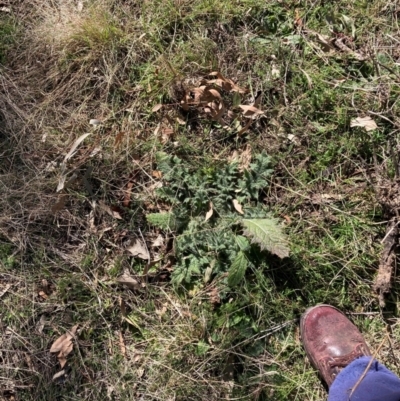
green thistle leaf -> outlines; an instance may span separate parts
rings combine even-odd
[[[228,277],[228,285],[232,287],[236,286],[244,277],[246,270],[248,266],[248,261],[244,252],[243,251],[239,251],[236,256],[229,270]]]
[[[149,223],[150,224],[158,228],[160,228],[164,230],[168,230],[168,229],[172,231],[176,229],[176,219],[174,214],[172,213],[167,213],[163,212],[165,213],[151,213],[146,215],[146,218]]]
[[[270,219],[243,219],[242,223],[245,229],[244,234],[253,240],[251,241],[258,244],[262,250],[265,249],[281,258],[289,257],[289,250],[287,238],[276,219],[268,218]]]

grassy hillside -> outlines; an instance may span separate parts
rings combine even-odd
[[[317,303],[331,303],[348,313],[365,334],[373,350],[383,342],[378,358],[396,371],[397,351],[392,346],[398,337],[398,280],[395,276],[384,307],[373,287],[390,218],[397,224],[400,131],[398,95],[400,91],[398,7],[395,2],[376,0],[339,1],[183,0],[117,0],[53,1],[33,0],[29,2],[12,2],[0,10],[0,292],[1,362],[0,389],[5,400],[259,400],[326,400],[326,392],[302,350],[297,322],[304,309]],[[77,325],[77,331],[65,343],[65,356],[49,352],[54,341]]]

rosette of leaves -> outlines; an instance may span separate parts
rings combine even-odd
[[[157,190],[157,195],[164,201],[171,205],[171,213],[153,213],[146,216],[150,224],[174,233],[174,246],[176,263],[172,276],[173,284],[190,283],[200,279],[206,282],[214,276],[227,273],[228,283],[232,287],[236,285],[244,278],[246,270],[252,263],[249,256],[256,246],[260,250],[265,250],[282,258],[289,255],[287,239],[278,221],[269,215],[265,208],[259,200],[260,191],[268,186],[268,180],[272,172],[270,158],[264,153],[257,155],[248,169],[241,172],[237,162],[227,163],[217,166],[197,167],[182,160],[178,157],[161,152],[157,154],[157,169],[162,172],[163,186]],[[243,215],[239,214],[234,205],[234,200],[243,206]],[[212,207],[212,215],[207,220],[205,217]]]

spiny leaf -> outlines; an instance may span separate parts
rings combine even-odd
[[[235,237],[236,242],[239,247],[241,251],[245,251],[249,249],[250,245],[248,240],[247,238],[240,235],[239,235]]]
[[[169,229],[173,231],[176,227],[176,221],[175,217],[173,213],[167,213],[163,212],[165,213],[151,213],[146,215],[146,218],[149,223],[154,226],[160,228],[164,230],[168,230]]]
[[[232,287],[236,286],[243,278],[245,274],[248,265],[248,261],[243,251],[239,251],[236,256],[229,270],[228,279],[228,285]]]
[[[281,227],[275,219],[270,218],[268,219],[243,219],[242,223],[245,228],[244,234],[252,239],[252,243],[256,243],[263,249],[265,249],[281,258],[288,257],[289,255],[289,249],[286,235],[283,232]]]

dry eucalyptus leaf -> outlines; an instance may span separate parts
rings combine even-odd
[[[66,371],[65,373],[65,370],[62,370],[60,371],[55,374],[54,375],[52,379],[55,380],[60,378],[65,375]]]
[[[157,238],[153,241],[152,246],[153,247],[159,247],[164,245],[164,238],[160,233]]]
[[[77,11],[80,12],[83,10],[83,3],[82,1],[78,1],[77,7]]]
[[[207,83],[212,84],[219,86],[223,89],[230,92],[245,93],[249,92],[248,91],[248,90],[237,85],[230,79],[225,77],[219,72],[213,72],[208,75],[212,76],[216,76],[217,78],[218,79],[208,81]]]
[[[376,123],[371,117],[368,116],[364,117],[358,117],[350,121],[350,127],[360,127],[365,128],[366,132],[371,131],[377,129],[378,127]]]
[[[140,259],[148,260],[150,259],[150,255],[146,247],[141,241],[137,240],[136,241],[133,246],[131,246],[126,249],[133,255],[131,256],[142,258]]]
[[[125,207],[129,207],[132,190],[134,183],[131,181],[129,181],[127,185],[123,202],[123,206]]]
[[[218,103],[217,102],[213,102],[208,104],[210,106],[211,110],[210,112],[212,119],[221,123],[222,123],[221,118],[225,111],[225,108],[222,101]]]
[[[72,329],[61,336],[53,343],[50,349],[50,353],[58,353],[57,357],[59,361],[61,368],[63,368],[67,361],[66,357],[73,349],[73,345],[72,340],[76,332],[78,325],[74,325]]]
[[[205,218],[205,222],[209,220],[213,214],[213,205],[211,201],[210,203],[210,208],[208,212],[206,214]]]
[[[234,207],[237,212],[243,215],[244,214],[242,206],[240,204],[237,199],[234,199],[232,202]]]
[[[86,133],[82,135],[73,143],[73,144],[70,150],[64,159],[64,163],[68,161],[75,153],[78,147],[83,141],[86,137],[90,135],[90,133]]]
[[[164,144],[168,142],[174,133],[174,131],[172,128],[168,127],[163,127],[165,128],[161,128],[160,133],[161,131],[161,142]]]
[[[116,219],[121,220],[123,219],[118,208],[114,206],[111,206],[110,208],[112,217],[114,217]]]
[[[158,104],[154,106],[151,111],[154,112],[155,112],[159,110],[163,107],[163,104]]]
[[[116,206],[109,206],[102,201],[99,201],[99,205],[101,209],[111,216],[116,219],[121,220],[123,219],[121,215],[121,210]]]
[[[126,273],[125,273],[116,279],[117,283],[126,285],[129,288],[136,290],[140,288],[140,286],[139,282],[128,274]]]
[[[263,115],[264,114],[263,111],[253,106],[249,105],[239,105],[239,109],[240,108],[244,111],[243,116],[249,118],[254,118],[259,115]]]
[[[97,119],[90,119],[89,124],[95,126],[101,125],[102,123],[103,122]]]
[[[245,126],[238,131],[237,135],[240,136],[246,132],[248,130],[252,123],[252,119],[249,119]]]
[[[216,89],[209,85],[203,85],[196,88],[192,88],[186,92],[182,100],[181,101],[181,105],[184,110],[189,110],[189,106],[198,106],[209,103],[214,102],[220,102],[222,98],[220,92]],[[210,83],[214,83],[214,81],[210,81]]]
[[[221,99],[221,95],[220,94],[217,90],[213,89],[207,89],[207,95],[213,98],[217,99]]]
[[[79,325],[75,325],[70,331],[68,331],[57,339],[52,345],[50,349],[51,354],[52,353],[56,353],[62,351],[66,353],[67,354],[71,352],[73,348],[72,339],[74,336]]]

